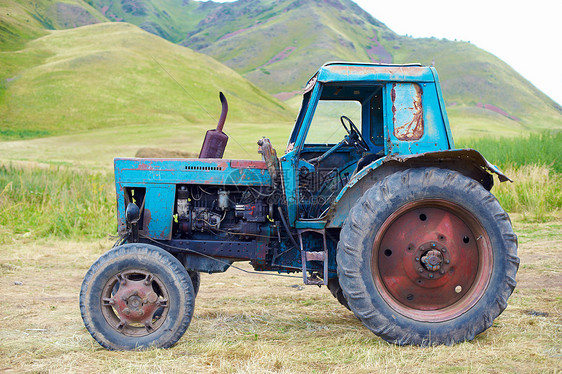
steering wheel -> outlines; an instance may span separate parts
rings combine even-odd
[[[341,124],[348,134],[346,142],[349,145],[355,146],[359,151],[365,152],[369,150],[368,146],[355,124],[346,116],[342,115],[340,118]],[[349,125],[349,130],[345,123],[346,120]]]
[[[367,152],[369,148],[367,144],[361,135],[358,129],[353,122],[349,118],[345,116],[341,116],[340,119],[342,125],[348,134],[338,143],[333,146],[327,151],[323,154],[307,161],[311,164],[319,163],[333,153],[338,149],[345,144],[353,146],[360,152]],[[345,119],[349,125],[349,130],[344,121]]]

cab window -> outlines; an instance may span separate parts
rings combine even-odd
[[[361,102],[352,100],[320,100],[318,104],[306,138],[305,143],[310,144],[335,144],[341,141],[347,133],[343,127],[340,120],[341,116],[344,115],[351,119],[359,127],[361,123]]]

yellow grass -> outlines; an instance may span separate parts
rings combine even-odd
[[[8,141],[0,142],[0,161],[28,161],[99,169],[112,170],[114,157],[134,157],[138,150],[145,147],[160,148],[193,153],[198,155],[207,130],[215,128],[217,124],[210,121],[204,124],[191,125],[171,124],[164,127],[158,127],[142,125],[135,125],[92,130],[68,135],[17,141]],[[277,123],[249,124],[226,121],[225,130],[229,136],[228,144],[223,158],[262,159],[257,152],[257,141],[263,136],[269,137],[280,155],[284,153],[287,141],[292,127],[292,123]]]
[[[493,327],[469,343],[428,348],[394,346],[386,343],[372,334],[324,288],[303,285],[300,279],[244,274],[232,268],[224,274],[203,275],[194,318],[185,336],[172,349],[137,352],[112,352],[102,349],[88,334],[81,321],[78,305],[78,293],[82,278],[91,263],[111,245],[109,241],[87,242],[50,241],[32,242],[24,236],[17,236],[0,248],[0,372],[127,372],[144,373],[167,372],[254,373],[373,373],[379,372],[402,373],[510,372],[529,373],[562,371],[562,258],[562,221],[539,224],[521,223],[521,217],[515,215],[515,230],[520,238],[521,269],[518,274],[518,285],[507,309],[496,321]]]
[[[513,180],[513,183],[507,182],[501,183],[496,179],[492,192],[499,200],[503,208],[510,213],[516,212],[522,214],[524,220],[529,221],[540,221],[542,222],[554,219],[562,219],[562,174],[554,172],[551,167],[531,164],[515,167],[511,166],[505,169],[504,173]]]

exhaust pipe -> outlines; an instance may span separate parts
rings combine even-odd
[[[199,158],[222,158],[225,150],[228,139],[228,136],[222,132],[228,111],[228,104],[226,98],[222,92],[220,92],[219,97],[222,104],[222,108],[221,115],[216,128],[212,130],[208,130],[204,139],[200,153]]]

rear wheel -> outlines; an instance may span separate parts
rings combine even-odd
[[[84,278],[80,294],[80,306],[82,317],[86,327],[94,339],[105,348],[116,350],[129,350],[138,348],[157,347],[167,348],[176,343],[184,333],[189,325],[193,314],[195,296],[193,284],[187,272],[180,262],[169,253],[155,246],[135,243],[119,246],[102,255],[91,267]]]
[[[351,210],[342,230],[337,256],[339,282],[350,308],[367,327],[386,340],[399,344],[450,344],[471,339],[492,325],[493,321],[507,306],[507,300],[515,286],[515,276],[520,260],[516,257],[517,239],[512,230],[510,220],[495,198],[477,182],[454,171],[432,168],[407,170],[389,176],[369,189]]]
[[[339,303],[349,310],[350,309],[344,295],[340,285],[337,277],[329,278],[327,287],[331,293],[337,300]]]

